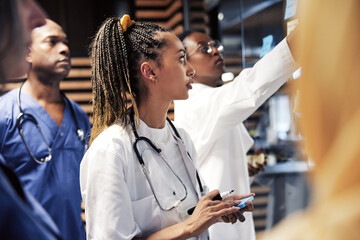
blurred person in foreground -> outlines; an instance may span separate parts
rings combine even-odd
[[[0,98],[0,116],[0,137],[3,141],[0,146],[0,152],[3,156],[7,166],[15,172],[26,189],[39,201],[56,223],[65,239],[85,239],[85,230],[81,217],[81,199],[79,177],[80,162],[86,149],[87,142],[85,134],[89,132],[90,126],[88,117],[78,104],[68,99],[60,90],[60,83],[69,73],[71,66],[67,36],[59,25],[47,18],[45,25],[35,28],[31,34],[32,41],[29,52],[26,58],[31,65],[27,78],[20,87],[7,93]]]
[[[250,184],[249,173],[255,174],[257,169],[252,168],[247,161],[246,154],[252,146],[254,142],[243,123],[246,119],[287,81],[291,78],[296,66],[291,50],[292,50],[294,35],[291,34],[280,42],[276,47],[262,58],[251,68],[244,69],[232,82],[222,85],[221,75],[225,72],[224,60],[222,55],[223,47],[219,42],[215,41],[205,34],[198,32],[185,33],[180,36],[187,51],[188,61],[196,70],[193,87],[189,92],[189,99],[175,102],[175,123],[189,132],[198,154],[198,165],[199,173],[204,179],[207,186],[211,189],[218,189],[222,192],[232,189],[237,194],[242,194],[250,192]],[[209,227],[210,239],[244,240],[255,239],[255,229],[251,212],[244,214],[248,221],[243,223],[239,222],[232,226],[220,223]]]
[[[6,166],[3,156],[0,153],[0,239],[7,240],[12,240],[41,239],[45,240],[54,239],[60,239],[60,233],[54,222],[32,195],[22,188],[22,186],[14,172]],[[31,32],[33,28],[38,27],[45,24],[45,13],[40,9],[38,5],[31,0],[0,0],[0,35],[2,36],[0,40],[0,82],[12,77],[19,77],[25,74],[30,65],[24,59],[31,41]],[[4,144],[3,138],[1,144]],[[1,108],[5,107],[1,104]]]
[[[301,27],[299,24],[300,38],[296,48],[302,67],[302,75],[298,82],[299,96],[298,107],[301,132],[305,139],[306,151],[316,166],[310,176],[313,191],[312,199],[308,208],[287,218],[271,231],[264,239],[289,239],[293,240],[302,239],[324,239],[328,240],[343,239],[352,240],[359,239],[360,233],[360,206],[359,202],[360,192],[360,149],[359,145],[360,141],[360,60],[359,56],[360,52],[360,1],[356,0],[341,1],[329,0],[310,1],[299,1]]]

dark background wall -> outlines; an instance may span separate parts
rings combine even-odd
[[[50,18],[61,25],[68,36],[72,57],[80,57],[87,56],[88,52],[88,47],[91,42],[91,39],[96,32],[97,29],[106,18],[113,16],[120,16],[125,13],[129,13],[132,17],[134,10],[133,1],[127,0],[52,0],[38,0],[38,2],[44,9]]]

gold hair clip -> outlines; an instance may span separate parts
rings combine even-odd
[[[125,33],[129,27],[133,25],[136,22],[133,20],[131,20],[129,15],[125,14],[124,14],[120,21],[121,27],[123,32]]]

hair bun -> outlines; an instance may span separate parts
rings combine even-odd
[[[129,15],[128,14],[124,14],[120,21],[121,27],[123,32],[125,33],[129,27],[133,25],[136,22],[133,20],[131,20]]]

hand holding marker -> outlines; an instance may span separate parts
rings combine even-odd
[[[213,201],[217,200],[221,200],[220,201],[228,197],[234,190],[230,190],[230,191],[223,192],[219,194],[218,194],[212,199]],[[236,206],[239,207],[241,209],[245,207],[246,207],[246,203],[247,201],[251,201],[255,198],[252,196],[245,198],[241,200],[241,202]],[[193,212],[196,206],[194,206],[187,211],[190,216]]]
[[[218,194],[212,199],[213,201],[217,200],[221,200],[220,201],[225,198],[229,196],[234,190],[230,190],[230,191],[223,192]],[[190,216],[193,212],[196,206],[195,206],[191,208],[187,211]]]

